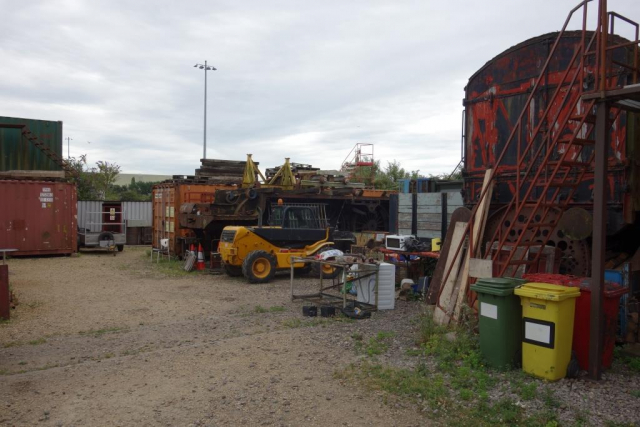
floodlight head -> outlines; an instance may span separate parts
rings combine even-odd
[[[199,65],[197,64],[195,65],[193,66],[196,67]]]
[[[211,70],[218,70],[214,67],[211,67]]]
[[[201,66],[198,68],[203,69],[204,69],[204,66]]]

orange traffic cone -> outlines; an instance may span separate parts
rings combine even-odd
[[[195,247],[193,243],[190,246],[190,252],[195,254]]]
[[[200,243],[198,247],[196,270],[201,271],[205,270],[205,266],[203,250],[203,249]]]

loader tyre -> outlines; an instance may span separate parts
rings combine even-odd
[[[327,279],[332,279],[338,276],[342,269],[317,263],[313,263],[312,268],[312,275],[315,277],[319,277],[322,271],[322,278]],[[319,250],[316,254],[319,254],[328,250],[334,249],[334,247],[328,246]]]
[[[124,245],[117,245],[117,248],[118,252],[123,252],[124,248]]]
[[[275,274],[276,268],[276,261],[275,257],[266,251],[257,250],[249,253],[243,262],[242,267],[242,273],[247,278],[250,283],[265,283],[270,281]]]
[[[241,266],[236,266],[228,264],[223,264],[223,268],[226,274],[231,277],[239,277],[243,275],[242,268]]]

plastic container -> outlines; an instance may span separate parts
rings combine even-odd
[[[571,348],[573,333],[576,298],[580,296],[579,288],[562,286],[543,283],[528,283],[515,289],[514,293],[520,296],[523,314],[522,360],[523,370],[529,374],[553,381],[558,380],[566,376],[571,356]]]
[[[591,307],[591,296],[590,281],[586,280],[580,284],[581,295],[577,298],[576,303],[575,321],[573,335],[573,347],[581,369],[588,370],[589,360],[590,329]],[[605,325],[604,326],[604,346],[602,356],[602,366],[606,368],[610,368],[612,364],[614,347],[615,346],[620,297],[627,293],[628,289],[614,283],[606,282],[605,287],[603,304]]]
[[[522,309],[519,298],[514,295],[514,288],[524,283],[522,279],[506,278],[488,278],[479,280],[470,288],[478,294],[479,310],[480,350],[488,365],[501,369],[520,365],[521,357],[522,329],[521,325]]]

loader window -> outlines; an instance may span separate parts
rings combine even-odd
[[[314,225],[316,221],[314,221],[313,212],[308,208],[287,208],[284,213],[285,217],[283,223],[283,228],[303,229],[316,228]]]

